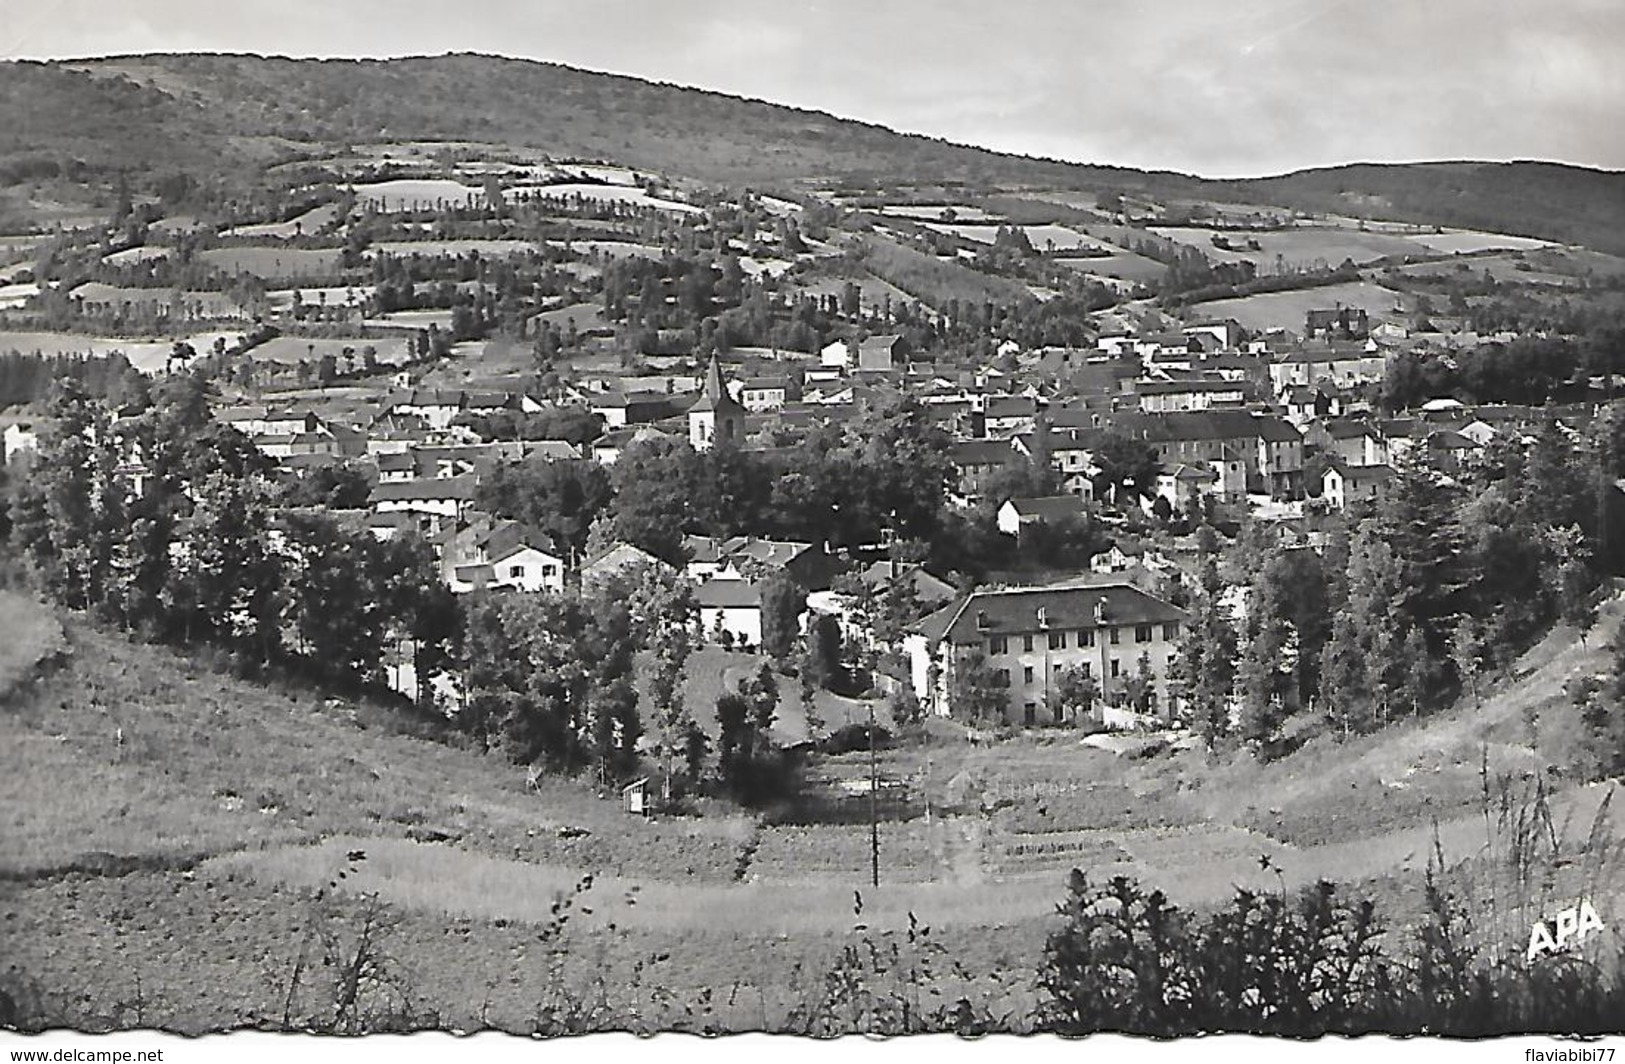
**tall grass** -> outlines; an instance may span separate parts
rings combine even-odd
[[[1060,911],[1064,923],[1047,942],[1039,1026],[1068,1035],[1105,1030],[1164,1035],[1219,1031],[1305,1036],[1378,1032],[1479,1036],[1518,1033],[1595,1034],[1625,1030],[1625,956],[1613,928],[1620,888],[1620,849],[1610,825],[1611,793],[1600,802],[1586,830],[1553,814],[1549,790],[1541,778],[1491,777],[1486,758],[1481,767],[1481,808],[1486,840],[1479,852],[1449,864],[1437,839],[1423,876],[1421,913],[1410,923],[1390,922],[1374,900],[1324,880],[1293,892],[1277,869],[1278,891],[1238,890],[1227,905],[1208,911],[1184,911],[1125,875],[1100,884],[1075,871]],[[1605,931],[1559,950],[1530,954],[1525,948],[1535,924],[1585,900],[1604,912]]]

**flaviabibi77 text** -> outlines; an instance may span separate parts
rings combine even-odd
[[[1614,1060],[1615,1049],[1609,1047],[1577,1047],[1552,1050],[1526,1049],[1526,1061],[1557,1064],[1585,1064],[1585,1062],[1597,1062],[1608,1064]]]

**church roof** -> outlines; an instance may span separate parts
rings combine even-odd
[[[744,416],[745,408],[730,395],[725,385],[717,358],[713,353],[708,366],[700,396],[689,409],[690,413],[711,411],[721,414],[733,414]]]

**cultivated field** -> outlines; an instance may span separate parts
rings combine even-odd
[[[354,357],[359,358],[365,347],[374,347],[376,361],[383,365],[399,365],[411,361],[411,355],[407,340],[398,336],[374,338],[318,339],[294,336],[274,337],[250,350],[250,356],[255,362],[295,365],[302,361],[315,363],[328,354],[337,358]]]
[[[1056,258],[1056,263],[1086,274],[1143,284],[1154,284],[1166,274],[1167,268],[1159,262],[1136,253],[1120,250],[1108,255],[1072,258]]]
[[[270,281],[336,276],[340,269],[341,249],[290,248],[279,246],[210,248],[197,253],[197,259],[229,274],[246,274]]]
[[[602,203],[623,203],[636,207],[651,208],[678,213],[699,213],[701,209],[692,205],[669,199],[652,196],[640,188],[621,185],[609,185],[585,183],[562,183],[542,185],[516,185],[504,191],[510,198],[528,198],[565,201],[577,199]]]
[[[224,230],[220,235],[224,237],[258,239],[263,238],[292,239],[298,236],[313,236],[339,219],[340,205],[333,203],[319,206],[286,221],[250,224]]]
[[[485,194],[483,186],[470,185],[447,179],[400,179],[352,186],[358,205],[363,208],[386,213],[434,209],[438,204],[465,205],[482,202]]]
[[[0,331],[0,352],[17,352],[25,355],[99,357],[122,353],[138,371],[149,374],[162,371],[177,342],[187,342],[200,354],[211,350],[216,340],[222,338],[231,346],[241,341],[243,333],[234,331],[207,332],[162,339],[130,339],[55,332],[22,332]]]
[[[1359,281],[1200,303],[1187,309],[1192,318],[1223,320],[1234,317],[1243,327],[1253,330],[1283,328],[1302,331],[1308,310],[1340,306],[1365,308],[1374,320],[1385,320],[1397,316],[1396,306],[1405,298],[1390,290],[1369,282]]]
[[[1359,265],[1385,258],[1483,252],[1487,250],[1522,250],[1550,246],[1547,242],[1506,235],[1450,230],[1442,233],[1422,232],[1396,233],[1379,229],[1362,229],[1353,222],[1347,225],[1308,226],[1255,232],[1188,227],[1150,227],[1147,232],[1200,249],[1209,258],[1217,262],[1255,261],[1261,273],[1269,273],[1278,261],[1291,268],[1334,267],[1349,259]],[[1212,243],[1215,237],[1228,242],[1231,248],[1221,248]],[[1260,250],[1249,249],[1248,241],[1257,241]]]

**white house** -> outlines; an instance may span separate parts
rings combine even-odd
[[[820,365],[826,368],[843,369],[850,366],[853,361],[853,345],[844,340],[836,340],[822,348],[820,352]]]
[[[992,672],[996,683],[1006,691],[1003,719],[1008,723],[1062,722],[1068,718],[1054,696],[1063,674],[1072,671],[1095,682],[1102,697],[1090,713],[1099,721],[1105,704],[1122,704],[1128,696],[1128,680],[1138,673],[1142,657],[1149,665],[1149,680],[1160,712],[1171,719],[1178,705],[1178,690],[1169,679],[1186,612],[1126,582],[1105,584],[1010,588],[975,592],[921,620],[905,640],[915,692],[923,704],[942,716],[963,711],[953,704],[956,671],[978,656]]]
[[[510,588],[526,592],[548,591],[561,594],[564,589],[564,561],[552,553],[522,543],[511,546],[483,563],[476,563],[454,567],[448,585],[452,591],[459,593],[482,589]]]
[[[6,426],[3,435],[3,462],[8,465],[27,454],[38,450],[38,427],[32,422],[16,422]]]
[[[1086,514],[1084,502],[1077,495],[1067,495],[1033,498],[1014,498],[1006,500],[997,510],[996,519],[998,530],[1007,535],[1018,536],[1023,529],[1042,524],[1051,524],[1069,520],[1083,520]]]
[[[1392,478],[1395,470],[1389,465],[1352,466],[1334,458],[1322,475],[1322,498],[1334,509],[1342,510],[1350,503],[1371,498],[1381,484]]]
[[[726,633],[728,640],[737,646],[760,647],[762,639],[761,596],[758,588],[752,581],[741,579],[715,578],[702,583],[694,593],[703,636],[710,640],[718,640]]]

